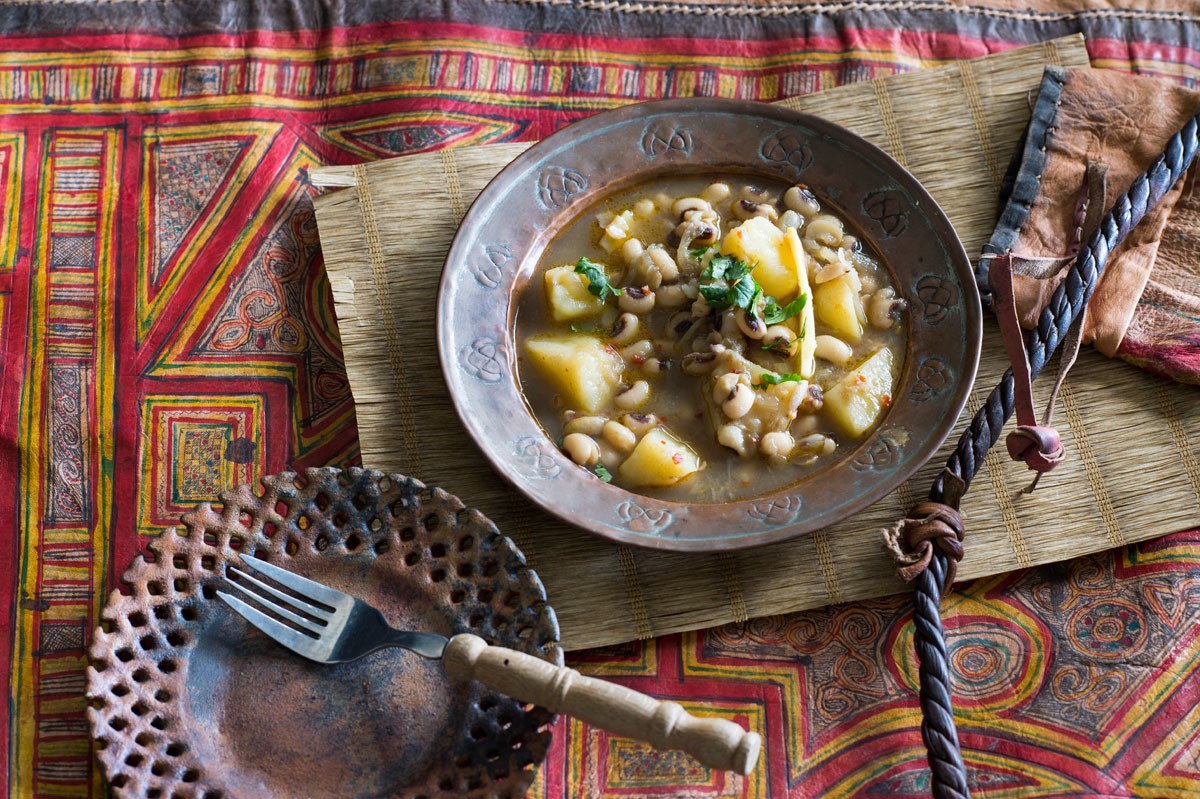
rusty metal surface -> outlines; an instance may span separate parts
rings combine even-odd
[[[572,524],[609,539],[638,546],[683,551],[733,550],[781,541],[834,524],[888,494],[926,462],[945,439],[966,402],[977,367],[982,331],[981,309],[970,263],[949,221],[919,182],[878,147],[827,120],[763,103],[695,98],[632,105],[586,118],[537,143],[507,166],[482,192],[465,217],[446,260],[438,301],[438,342],[442,369],[460,419],[494,468],[540,507]],[[730,174],[807,185],[871,243],[893,275],[897,293],[908,301],[906,357],[891,408],[875,432],[795,483],[743,500],[720,503],[680,503],[645,496],[599,481],[560,452],[528,410],[516,372],[515,301],[529,281],[548,242],[575,217],[610,195],[655,179],[682,174]]]
[[[91,643],[88,678],[89,716],[100,759],[117,797],[156,799],[233,799],[237,797],[521,797],[549,747],[551,714],[495,693],[478,684],[452,683],[441,664],[400,649],[386,649],[353,663],[326,666],[306,661],[270,641],[214,597],[227,567],[246,551],[371,602],[398,628],[453,634],[470,631],[490,641],[561,663],[557,623],[539,581],[516,548],[486,518],[451,495],[408,478],[361,470],[311,469],[302,476],[283,474],[266,478],[261,495],[245,485],[222,495],[220,509],[204,505],[184,516],[185,531],[169,530],[151,544],[153,563],[139,557],[124,575],[130,595],[113,592]]]

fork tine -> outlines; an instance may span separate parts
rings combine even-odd
[[[270,617],[236,597],[218,590],[216,595],[228,604],[251,624],[282,645],[303,656],[315,660],[321,661],[320,650],[322,644]]]
[[[245,564],[285,586],[312,599],[325,604],[334,610],[339,606],[339,602],[352,598],[341,592],[249,555],[244,554],[240,557]]]
[[[265,605],[271,610],[300,626],[319,634],[325,630],[326,625],[317,623],[297,614],[242,586],[240,582],[228,581],[227,585],[236,589],[256,601]],[[235,569],[230,568],[245,580],[252,581],[275,595],[279,593],[257,580]],[[310,607],[305,603],[298,603]]]
[[[292,607],[297,608],[301,611],[309,614],[321,621],[327,622],[336,610],[332,611],[322,607],[318,607],[305,601],[301,598],[284,593],[236,567],[230,566],[229,571],[237,575],[241,579],[253,584],[263,591]],[[234,581],[229,581],[232,586]],[[279,604],[277,601],[271,604]]]

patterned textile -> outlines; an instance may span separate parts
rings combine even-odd
[[[1200,77],[1200,24],[1185,12],[1100,9],[1061,11],[886,0],[797,4],[484,0],[237,3],[7,4],[0,10],[0,315],[0,663],[3,667],[0,782],[12,797],[86,797],[106,792],[90,751],[83,699],[85,642],[116,579],[147,540],[217,491],[285,468],[357,462],[354,418],[312,211],[307,169],[453,146],[543,137],[581,115],[641,99],[702,94],[771,100],[1082,31],[1096,65],[1170,78],[1194,87]],[[1184,533],[1110,554],[975,584],[949,599],[947,619],[965,753],[977,796],[1189,796],[1200,792],[1200,641],[1200,533]],[[763,765],[744,781],[563,719],[536,796],[920,796],[927,791],[904,598],[844,606],[577,655],[584,670],[749,723],[767,739]]]

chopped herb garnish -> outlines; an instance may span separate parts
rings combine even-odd
[[[759,379],[759,383],[755,386],[760,390],[765,390],[772,385],[777,385],[786,382],[800,382],[804,379],[798,374],[794,373],[787,373],[776,376],[768,373],[763,373]]]
[[[602,464],[598,463],[593,466],[592,470],[601,481],[606,483],[611,482],[613,478],[611,472]]]
[[[607,301],[608,298],[617,296],[621,293],[621,289],[612,287],[602,266],[591,261],[585,257],[581,257],[575,267],[575,272],[582,275],[587,279],[589,292],[603,301]]]
[[[689,255],[696,260],[702,259],[707,252],[712,249],[714,245],[709,245],[689,250]]]
[[[701,279],[708,281],[723,281],[726,285],[702,285],[699,289],[707,304],[716,309],[724,309],[732,307],[741,308],[757,316],[757,302],[763,291],[750,274],[753,267],[734,257],[727,255],[720,255],[712,258]]]
[[[761,345],[761,350],[776,352],[788,352],[792,343],[783,337],[778,337],[769,343]]]
[[[782,306],[778,305],[777,301],[768,295],[763,311],[763,321],[769,325],[777,324],[797,315],[805,308],[808,299],[806,294],[800,294],[792,301]]]

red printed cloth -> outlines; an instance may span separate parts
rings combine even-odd
[[[1096,66],[1155,75],[1192,87],[1200,73],[1200,24],[1183,11],[1038,4],[1033,9],[886,0],[800,4],[567,0],[362,0],[352,3],[218,1],[211,3],[21,3],[0,10],[0,575],[1,792],[13,797],[101,797],[107,789],[92,756],[86,716],[84,652],[106,597],[137,552],[188,509],[230,487],[280,470],[358,461],[354,416],[314,222],[307,170],[453,146],[539,138],[584,115],[637,100],[698,94],[771,100],[1082,32]],[[1185,533],[1100,556],[975,583],[947,601],[946,622],[966,762],[976,796],[1186,796],[1200,794],[1200,646],[1194,633],[1200,608],[1200,534]],[[539,797],[716,797],[923,796],[929,788],[911,665],[907,599],[847,605],[576,655],[575,666],[666,698],[707,705],[764,733],[763,763],[748,779],[736,779],[564,719],[532,793]]]

